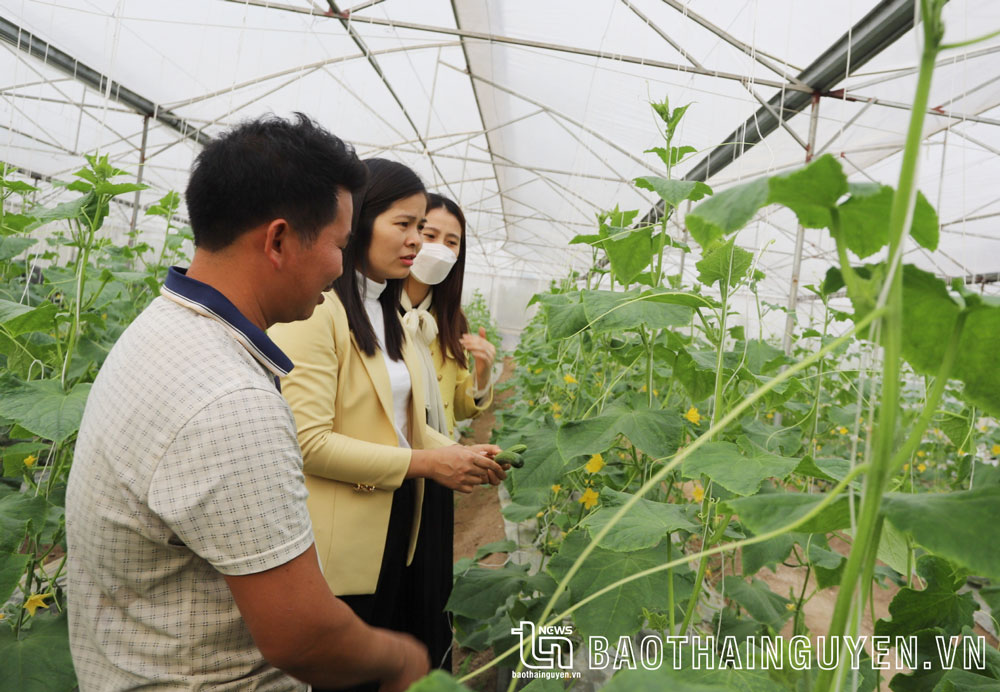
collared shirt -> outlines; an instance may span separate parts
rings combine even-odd
[[[79,434],[67,492],[68,590],[71,648],[81,690],[169,689],[174,690],[303,690],[306,686],[268,664],[256,647],[222,575],[249,575],[279,566],[302,554],[313,542],[294,419],[273,378],[290,370],[292,365],[276,345],[218,291],[171,268],[161,295],[128,327],[110,353],[91,390]]]
[[[395,361],[390,358],[385,347],[385,318],[382,304],[378,299],[387,286],[386,282],[378,283],[357,271],[358,280],[363,286],[363,303],[371,324],[375,333],[379,348],[383,356],[392,389],[394,412],[394,423],[400,447],[409,448],[409,433],[408,412],[412,386],[409,370],[402,359]]]

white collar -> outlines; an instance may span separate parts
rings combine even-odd
[[[363,279],[362,297],[366,302],[370,301],[377,302],[379,298],[387,286],[387,282],[378,283],[366,276],[356,271],[356,275],[358,279],[358,283],[361,284]]]

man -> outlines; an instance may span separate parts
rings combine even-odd
[[[91,391],[81,427],[67,493],[68,573],[71,648],[82,692],[135,689],[302,690],[306,683],[329,688],[380,680],[383,690],[402,690],[428,670],[426,650],[409,636],[369,627],[328,590],[314,547],[294,421],[277,383],[293,365],[264,333],[270,324],[307,318],[322,299],[321,294],[341,272],[341,251],[349,238],[353,191],[364,185],[367,172],[350,147],[300,114],[294,122],[268,116],[239,126],[208,145],[197,159],[186,194],[197,249],[189,270],[171,269],[161,294],[124,333],[109,355]]]

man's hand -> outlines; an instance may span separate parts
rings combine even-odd
[[[428,655],[425,647],[414,638],[406,634],[398,633],[391,633],[398,639],[398,650],[401,663],[399,672],[396,677],[384,681],[379,688],[379,692],[403,692],[417,680],[429,673],[430,665]]]
[[[301,555],[278,567],[259,573],[241,576],[223,575],[254,640],[266,660],[294,677],[320,688],[345,687],[373,681],[381,682],[385,691],[402,690],[429,671],[427,652],[424,646],[408,635],[368,626],[342,601],[333,595],[320,570],[314,544]]]

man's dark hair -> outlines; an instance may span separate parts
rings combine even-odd
[[[211,251],[223,250],[252,227],[283,217],[307,245],[313,243],[321,228],[336,218],[338,186],[353,193],[365,186],[367,169],[350,146],[299,112],[293,120],[267,115],[240,124],[206,145],[197,158],[186,191],[186,201],[196,246]]]
[[[377,338],[363,303],[366,284],[355,273],[365,274],[368,266],[367,255],[372,240],[374,220],[398,201],[420,193],[426,195],[425,186],[416,173],[403,164],[385,159],[373,158],[364,160],[369,172],[368,184],[353,194],[354,213],[350,241],[343,253],[343,273],[332,285],[344,306],[350,328],[361,350],[370,357],[378,348]],[[383,308],[385,332],[385,350],[391,360],[401,360],[404,340],[403,328],[399,319],[400,299],[405,279],[387,279],[387,286],[378,298]]]

